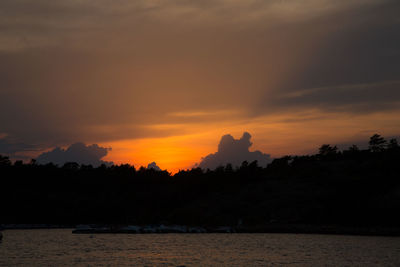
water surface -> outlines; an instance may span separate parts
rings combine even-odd
[[[282,265],[301,266],[400,266],[400,237],[376,237],[352,236],[285,234],[156,234],[134,235],[124,234],[82,235],[72,234],[70,229],[54,229],[52,230],[9,230],[3,231],[3,239],[0,243],[0,266],[133,266],[278,266]]]

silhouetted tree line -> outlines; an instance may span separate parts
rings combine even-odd
[[[13,163],[6,157],[0,155],[0,204],[0,223],[44,223],[67,224],[90,223],[133,224],[166,223],[197,225],[236,225],[239,221],[246,225],[259,225],[275,223],[329,224],[357,226],[399,226],[400,194],[400,147],[396,139],[388,141],[376,134],[370,138],[368,149],[362,150],[354,145],[346,150],[341,151],[335,146],[324,144],[315,155],[281,157],[264,167],[258,166],[256,162],[244,162],[236,169],[230,164],[211,170],[196,168],[181,171],[172,176],[169,172],[135,167],[127,164],[110,166],[102,165],[96,168],[71,162],[60,167],[53,164],[39,165],[33,159],[29,164],[18,161]]]

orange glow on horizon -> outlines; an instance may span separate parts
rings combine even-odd
[[[205,143],[200,141],[200,143],[196,137],[191,135],[187,136],[177,136],[161,138],[151,138],[132,140],[115,141],[111,143],[107,143],[107,146],[111,146],[112,150],[110,153],[104,160],[110,160],[117,164],[128,163],[134,165],[137,169],[141,166],[147,167],[148,164],[154,161],[161,169],[169,171],[173,174],[184,169],[191,169],[195,163],[200,162],[202,156],[206,155],[216,148],[205,145]]]
[[[161,169],[166,170],[174,174],[180,170],[192,168],[195,164],[200,162],[201,158],[216,152],[220,138],[226,134],[230,134],[239,139],[244,131],[248,131],[252,136],[253,145],[249,151],[259,150],[275,157],[286,155],[299,155],[316,153],[319,146],[326,143],[335,144],[363,141],[367,144],[368,138],[376,132],[387,136],[394,135],[400,131],[400,126],[393,124],[397,119],[397,113],[385,114],[386,120],[379,120],[382,114],[374,114],[351,116],[344,114],[324,114],[324,118],[318,116],[322,115],[316,110],[307,114],[299,114],[296,118],[292,115],[288,116],[294,121],[287,122],[288,115],[261,117],[246,121],[237,121],[213,123],[152,125],[153,129],[166,128],[180,129],[185,134],[172,136],[124,140],[102,143],[100,145],[113,148],[103,160],[112,161],[116,164],[128,163],[134,165],[137,169],[141,166],[147,167],[148,164],[154,161]],[[379,129],[387,129],[384,133]]]

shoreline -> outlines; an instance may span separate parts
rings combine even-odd
[[[203,227],[197,226],[175,225],[146,225],[138,226],[136,225],[114,226],[95,224],[85,225],[39,224],[3,224],[1,230],[24,230],[57,229],[72,229],[72,234],[166,234],[170,233],[187,234],[227,233],[260,233],[305,234],[345,235],[366,236],[377,236],[400,237],[400,227],[364,226],[360,227],[352,226],[330,225],[285,224],[273,224],[258,226],[242,226],[238,227],[224,226],[207,226]]]
[[[74,234],[166,234],[170,233],[181,234],[209,234],[214,233],[237,234],[304,234],[336,235],[359,236],[375,236],[400,237],[400,229],[386,228],[381,228],[345,229],[341,228],[329,229],[314,229],[302,229],[295,227],[293,228],[279,228],[249,229],[234,229],[230,231],[208,230],[204,232],[190,232],[166,231],[160,232],[140,232],[125,230],[116,230],[112,229],[102,230],[95,229],[91,230],[84,230],[76,229],[71,232]]]

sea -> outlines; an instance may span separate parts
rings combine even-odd
[[[242,233],[226,234],[72,234],[72,229],[40,229],[36,230],[3,230],[3,238],[0,242],[0,266],[400,266],[400,237],[395,237],[297,234],[246,234]]]

